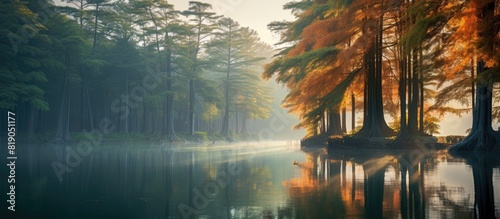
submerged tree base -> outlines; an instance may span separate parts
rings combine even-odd
[[[399,150],[412,150],[416,149],[423,150],[440,150],[446,148],[446,144],[438,143],[436,137],[430,136],[414,136],[406,138],[382,137],[361,137],[355,135],[351,136],[337,137],[328,139],[328,150],[343,149],[376,149]]]
[[[485,129],[481,129],[472,132],[462,141],[452,146],[450,149],[451,152],[466,151],[500,151],[500,134],[499,134],[492,130]]]
[[[422,147],[423,144],[426,147],[434,147],[443,148],[445,144],[439,144],[437,143],[438,139],[436,137],[417,131],[406,131],[404,132],[400,132],[396,137],[391,143],[392,147],[405,149],[406,148],[410,149]]]

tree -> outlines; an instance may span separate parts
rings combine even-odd
[[[301,115],[303,119],[299,127],[306,127],[312,124],[317,127],[325,127],[329,125],[330,134],[335,133],[341,134],[340,119],[340,109],[347,93],[351,94],[358,89],[363,88],[360,84],[364,84],[364,99],[365,107],[364,124],[358,135],[371,137],[392,135],[393,131],[385,123],[382,96],[383,71],[382,66],[382,51],[383,12],[387,6],[382,3],[376,7],[367,7],[365,2],[352,3],[348,2],[339,3],[316,1],[305,1],[298,3],[290,3],[285,6],[296,10],[297,21],[290,24],[284,24],[274,23],[271,27],[282,31],[284,25],[287,29],[282,33],[290,35],[282,38],[282,42],[293,41],[297,43],[279,53],[280,57],[266,67],[265,76],[270,77],[274,74],[278,74],[277,80],[285,83],[292,90],[286,100],[292,112],[296,112]],[[331,122],[326,121],[328,112]],[[327,128],[322,128],[321,132],[326,132]],[[373,10],[372,14],[365,11]]]
[[[62,76],[60,83],[62,87],[58,91],[62,96],[59,106],[59,112],[55,138],[56,141],[66,141],[70,140],[69,131],[70,122],[71,94],[70,86],[80,80],[78,73],[81,65],[84,65],[91,50],[91,48],[82,36],[78,26],[62,14],[49,20],[49,31],[48,35],[52,37],[51,53],[56,59],[61,60],[61,65],[54,68],[54,73],[60,77]]]
[[[496,7],[495,1],[489,0],[482,1],[478,0],[469,2],[466,8],[470,8],[472,18],[477,22],[473,30],[477,38],[477,43],[475,46],[477,58],[476,71],[478,75],[475,103],[473,111],[473,122],[471,130],[468,136],[461,142],[453,146],[450,150],[455,151],[483,151],[498,150],[498,134],[494,133],[491,126],[492,104],[492,94],[493,78],[499,71],[498,55],[495,51],[495,46],[499,44],[498,35],[499,29],[490,29],[492,22],[499,21],[495,14]]]
[[[45,111],[49,110],[49,105],[45,98],[45,92],[41,86],[48,81],[43,66],[45,63],[54,61],[52,57],[46,51],[48,38],[45,32],[48,29],[40,23],[40,18],[26,4],[16,0],[11,2],[0,1],[0,19],[7,24],[0,27],[0,47],[1,51],[0,56],[0,109],[5,109],[14,111],[19,113],[23,105],[28,105],[29,117],[26,118],[28,122],[27,133],[27,141],[36,141],[34,132],[35,120],[35,112],[40,110]],[[39,3],[46,4],[44,1]]]
[[[259,116],[266,117],[264,112],[269,103],[268,101],[260,102],[265,99],[265,94],[259,94],[259,90],[265,89],[259,84],[260,80],[256,73],[253,69],[258,68],[260,63],[266,58],[258,56],[260,51],[268,49],[267,45],[260,42],[256,32],[247,28],[240,27],[238,23],[229,18],[221,18],[218,23],[218,32],[215,33],[215,37],[207,44],[207,51],[213,60],[220,60],[215,70],[225,72],[222,79],[224,86],[224,111],[221,131],[221,135],[229,137],[229,120],[231,108],[233,104],[236,122],[235,133],[239,132],[238,122],[239,118],[238,114],[244,103],[246,108],[244,113],[255,113],[257,108],[253,107],[248,101],[263,103],[262,111]]]
[[[174,140],[176,137],[174,126],[174,99],[175,91],[173,88],[173,72],[181,66],[177,63],[177,58],[182,55],[180,44],[188,34],[191,34],[187,26],[182,24],[182,22],[179,18],[179,12],[175,10],[173,6],[166,1],[137,1],[132,7],[131,11],[143,18],[136,23],[145,22],[140,24],[145,33],[144,37],[153,36],[152,44],[156,51],[157,59],[156,66],[158,66],[160,71],[165,72],[165,90],[153,95],[154,96],[162,95],[163,99],[157,97],[156,99],[163,102],[163,110],[162,135],[168,140]]]
[[[39,87],[38,83],[43,83],[47,81],[45,74],[42,70],[42,65],[41,60],[48,58],[46,53],[42,50],[47,39],[47,36],[40,32],[46,30],[46,27],[41,24],[38,17],[22,2],[17,0],[12,2],[1,1],[1,12],[0,19],[7,23],[0,28],[1,34],[0,48],[3,50],[0,54],[2,62],[0,66],[0,108],[12,110],[16,109],[21,102],[28,102],[36,109],[48,110],[48,105],[44,98],[44,91]]]
[[[79,25],[82,37],[92,39],[92,54],[96,53],[96,50],[99,34],[98,28],[100,24],[102,25],[103,16],[105,18],[109,15],[109,11],[103,11],[99,6],[110,6],[110,4],[106,4],[106,0],[68,0],[67,2],[73,4],[70,6],[58,6],[59,11],[61,11],[77,21]],[[92,76],[98,70],[95,68],[83,69],[83,67],[79,67],[80,87],[80,126],[83,131],[85,117],[84,110],[87,106],[87,119],[89,122],[89,128],[94,130],[94,120],[92,108],[91,97],[90,98],[91,92],[89,86],[91,84]],[[84,103],[86,99],[86,104]]]
[[[190,51],[190,57],[192,62],[190,75],[188,76],[189,80],[189,134],[194,136],[195,128],[195,86],[197,78],[202,70],[201,65],[200,58],[205,42],[215,28],[214,23],[219,17],[214,15],[216,14],[208,11],[213,7],[209,4],[195,1],[189,1],[189,9],[183,12],[183,16],[192,17],[189,22],[192,23],[192,29],[194,34],[194,38],[191,42],[192,47]]]

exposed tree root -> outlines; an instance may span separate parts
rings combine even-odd
[[[477,129],[471,132],[464,140],[452,146],[450,149],[451,152],[456,151],[500,151],[500,147],[499,145],[500,139],[500,135],[496,133],[490,129]]]

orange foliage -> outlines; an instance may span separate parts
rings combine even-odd
[[[424,0],[407,2],[379,0],[355,0],[348,4],[342,5],[336,1],[313,1],[312,6],[296,14],[297,19],[284,34],[295,32],[301,33],[294,38],[281,37],[293,43],[273,64],[281,68],[273,68],[266,66],[266,77],[277,73],[277,80],[285,84],[291,90],[283,104],[302,118],[298,127],[313,127],[323,115],[319,110],[339,109],[350,106],[350,98],[343,98],[334,106],[326,105],[325,97],[330,96],[354,69],[361,69],[345,91],[345,95],[356,94],[358,105],[364,91],[365,73],[364,58],[377,34],[378,22],[383,17],[383,57],[382,64],[384,109],[396,119],[399,108],[398,91],[399,77],[403,68],[401,61],[405,49],[401,37],[411,32],[412,28],[418,28],[415,24],[421,19],[425,19],[423,33],[416,32],[414,38],[420,41],[414,45],[409,41],[411,49],[418,49],[417,44],[422,48],[422,56],[419,64],[412,63],[422,72],[422,79],[425,83],[425,93],[426,101],[439,96],[434,94],[429,85],[437,85],[432,89],[439,90],[449,82],[459,81],[463,82],[470,76],[471,60],[484,60],[488,67],[498,67],[500,60],[500,42],[499,38],[500,22],[500,15],[496,14],[483,17],[479,17],[481,9],[492,0],[448,1],[432,1]],[[321,57],[314,56],[314,52],[320,51],[326,48],[334,50]],[[439,111],[438,107],[431,107],[427,101],[424,109]],[[318,7],[329,7],[320,14],[316,14]],[[465,104],[464,93],[457,97]],[[449,107],[439,112],[451,112]],[[425,26],[425,22],[430,22],[432,26]],[[468,92],[463,87],[461,92]],[[440,19],[436,22],[431,19]]]

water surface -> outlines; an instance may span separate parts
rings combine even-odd
[[[495,207],[494,203],[500,203],[500,170],[496,156],[479,155],[454,157],[443,151],[429,153],[419,152],[406,153],[362,151],[338,151],[328,155],[324,149],[300,150],[296,142],[274,142],[174,146],[142,144],[122,145],[104,145],[76,158],[65,146],[47,145],[36,145],[20,147],[16,172],[16,218],[145,218],[367,218],[473,218],[477,215],[487,218],[500,217],[500,207]],[[56,173],[61,165],[69,168],[58,178]],[[1,206],[4,213],[7,206],[4,201]],[[2,178],[6,179],[6,174],[2,171]],[[4,192],[8,192],[3,181]]]

